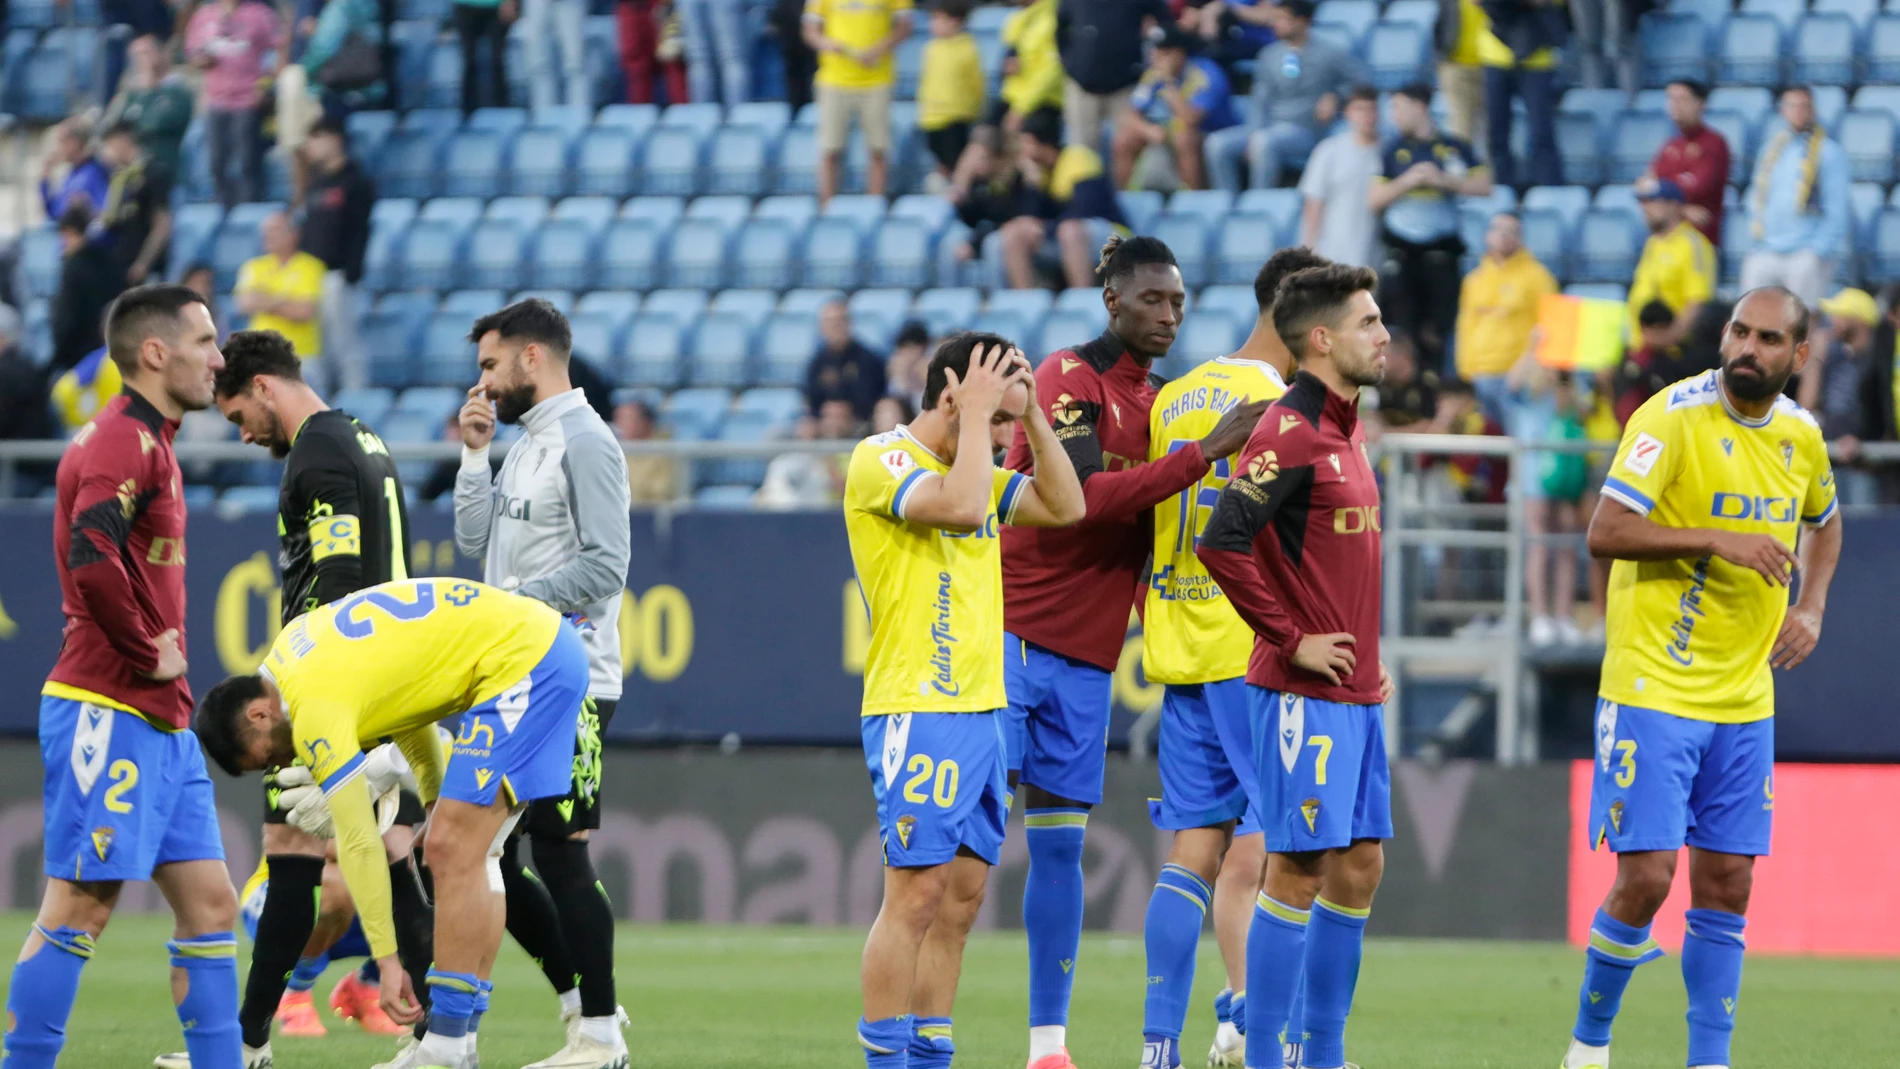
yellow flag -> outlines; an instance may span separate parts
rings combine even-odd
[[[1616,367],[1622,361],[1627,310],[1623,304],[1609,300],[1561,295],[1548,295],[1540,299],[1537,325],[1540,332],[1537,359],[1546,366],[1562,370],[1601,371]]]

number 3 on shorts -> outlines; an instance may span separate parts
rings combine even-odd
[[[954,804],[958,787],[959,771],[957,763],[949,758],[936,763],[926,754],[914,754],[905,766],[913,775],[906,781],[903,796],[906,800],[915,803],[924,803],[927,799],[922,789],[923,785],[932,781],[934,771],[934,782],[929,800],[940,808],[949,808]]]
[[[1615,743],[1615,751],[1619,759],[1614,781],[1619,788],[1627,789],[1632,785],[1637,771],[1635,759],[1638,743],[1632,740],[1623,740]]]

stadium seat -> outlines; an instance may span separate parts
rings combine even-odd
[[[723,124],[723,110],[718,103],[686,103],[670,105],[661,111],[657,125],[660,129],[684,129],[693,131],[703,138]]]
[[[706,485],[695,491],[692,498],[693,507],[711,511],[750,511],[754,506],[754,496],[758,488],[750,485]]]
[[[1045,317],[1036,338],[1023,343],[1033,361],[1038,361],[1050,353],[1064,349],[1071,349],[1095,338],[1099,333],[1092,319],[1083,313],[1071,311],[1055,311]]]
[[[379,196],[425,198],[434,194],[440,159],[441,136],[434,131],[399,127],[385,141],[376,177]]]
[[[647,131],[658,123],[660,107],[650,104],[610,104],[600,109],[594,116],[593,125],[595,129],[615,128],[637,133]]]
[[[870,288],[853,293],[848,302],[854,335],[867,346],[880,352],[887,350],[895,334],[908,315],[912,302],[912,296],[908,290],[887,288]]]
[[[1193,312],[1219,312],[1228,316],[1237,324],[1248,324],[1257,319],[1258,315],[1257,301],[1251,285],[1234,284],[1208,286],[1196,297],[1192,305]]]
[[[1578,112],[1559,112],[1555,118],[1555,133],[1564,177],[1571,182],[1587,185],[1601,181],[1603,176],[1603,146],[1599,121],[1594,115]]]
[[[1558,115],[1571,114],[1587,115],[1595,120],[1600,131],[1608,129],[1615,119],[1627,107],[1627,98],[1621,90],[1610,88],[1585,88],[1579,87],[1570,89],[1564,93],[1558,107]]]
[[[1660,89],[1674,79],[1686,78],[1707,81],[1709,72],[1709,28],[1697,16],[1663,11],[1650,11],[1641,17],[1638,29],[1642,85]]]
[[[643,313],[654,315],[670,315],[685,328],[689,328],[706,310],[708,299],[705,290],[689,288],[670,288],[652,291],[648,294],[642,306]]]
[[[554,205],[551,215],[552,220],[572,220],[585,223],[597,234],[605,230],[614,218],[618,206],[611,198],[602,196],[572,196],[559,201]]]
[[[812,194],[815,190],[815,172],[817,161],[816,130],[809,127],[794,125],[786,130],[778,145],[773,191],[779,194]]]
[[[393,404],[393,392],[387,388],[377,387],[358,387],[339,390],[330,399],[333,406],[353,416],[373,429],[381,423]]]
[[[687,440],[704,440],[716,437],[730,410],[732,401],[730,392],[722,388],[699,387],[677,390],[667,398],[662,414],[663,420],[672,426],[676,438]]]
[[[1276,235],[1276,243],[1272,248],[1291,243],[1297,235],[1298,224],[1303,205],[1303,198],[1297,189],[1289,188],[1250,190],[1242,193],[1234,203],[1234,212],[1246,214],[1264,215],[1273,221]]]
[[[600,246],[600,262],[596,283],[607,287],[643,290],[657,284],[660,257],[666,242],[666,231],[650,221],[624,218],[614,222],[609,228]]]
[[[1263,251],[1277,249],[1288,243],[1286,232],[1275,219],[1264,214],[1237,214],[1226,216],[1215,229],[1213,281],[1240,285],[1250,283],[1259,271],[1264,260]]]
[[[470,231],[457,284],[466,287],[507,287],[518,283],[527,239],[526,229],[509,221],[483,220]]]
[[[1816,84],[1811,87],[1817,120],[1825,127],[1835,127],[1847,105],[1847,92],[1843,86],[1831,84]]]
[[[588,289],[592,284],[595,276],[595,240],[601,231],[595,226],[578,220],[556,220],[543,225],[533,239],[527,270],[527,278],[537,286],[576,290]]]
[[[1775,20],[1784,31],[1792,31],[1805,13],[1806,0],[1741,0],[1739,10],[1741,15],[1765,17]]]
[[[1522,215],[1523,241],[1534,257],[1561,280],[1569,274],[1569,235],[1575,231],[1566,226],[1561,213],[1548,209],[1526,209]]]
[[[620,290],[597,290],[580,296],[576,305],[576,315],[600,315],[611,321],[616,333],[625,326],[640,309],[642,297],[637,293]]]
[[[1816,13],[1803,18],[1794,32],[1791,46],[1793,79],[1798,82],[1844,84],[1853,80],[1855,72],[1856,43],[1858,30],[1852,18],[1842,13]]]
[[[1196,288],[1206,283],[1208,271],[1207,221],[1198,215],[1185,215],[1169,211],[1162,214],[1150,227],[1150,233],[1164,242],[1174,253],[1186,286]]]
[[[351,156],[367,173],[374,173],[383,143],[395,128],[398,117],[396,112],[388,110],[362,110],[351,112],[346,121],[346,131],[349,139]]]
[[[442,194],[452,196],[492,197],[500,193],[503,156],[509,135],[490,130],[466,129],[450,137],[443,149],[439,189]]]
[[[1846,111],[1834,129],[1834,135],[1847,150],[1853,178],[1857,180],[1886,184],[1894,180],[1895,129],[1893,116],[1884,110],[1852,108]]]
[[[945,197],[926,194],[905,194],[892,203],[889,214],[893,218],[913,218],[922,221],[927,227],[933,241],[955,215],[954,208]]]
[[[912,36],[898,44],[893,56],[896,77],[895,98],[901,100],[916,99],[925,41]]]
[[[220,512],[227,511],[238,514],[249,512],[264,512],[274,510],[278,504],[279,488],[273,486],[246,485],[231,487],[223,491],[218,501]]]
[[[1663,114],[1631,111],[1626,113],[1618,123],[1611,145],[1610,173],[1606,177],[1612,182],[1631,183],[1644,173],[1664,143],[1676,134],[1676,125]]]
[[[802,236],[803,232],[817,215],[816,199],[810,195],[796,194],[767,196],[759,201],[754,209],[754,217],[760,219],[773,219],[782,220],[790,224],[795,234]]]
[[[1379,5],[1377,0],[1325,0],[1317,6],[1315,21],[1326,21],[1347,27],[1357,36],[1363,36],[1379,18]]]
[[[1166,210],[1169,214],[1179,216],[1191,216],[1201,219],[1207,226],[1215,226],[1236,209],[1234,193],[1218,190],[1182,190],[1173,194],[1167,201]]]
[[[387,387],[399,387],[407,385],[413,372],[413,358],[418,346],[421,327],[428,317],[433,295],[415,294],[392,294],[384,297],[363,319],[361,334],[371,362],[371,377],[374,384]]]
[[[849,219],[855,223],[861,232],[868,233],[884,218],[888,211],[888,203],[883,196],[863,194],[844,194],[833,197],[820,212],[820,217]]]
[[[17,275],[19,286],[27,295],[50,298],[58,292],[64,256],[62,241],[53,224],[44,224],[21,234]]]
[[[919,219],[891,218],[885,220],[871,239],[870,274],[869,282],[873,285],[918,288],[928,285],[932,252],[931,236],[926,224]]]
[[[743,391],[737,399],[734,408],[734,414],[760,417],[778,428],[787,428],[806,412],[806,399],[800,390],[784,387],[758,387]]]
[[[1900,82],[1900,7],[1874,19],[1868,31],[1866,52],[1862,73],[1863,81],[1889,83]]]
[[[806,373],[819,342],[816,315],[807,311],[796,312],[778,311],[768,319],[759,334],[759,354],[758,381],[764,385],[790,387],[802,386],[806,379]]]
[[[960,329],[977,315],[982,305],[983,295],[978,289],[958,287],[927,289],[918,294],[909,312],[909,317],[923,321],[934,337],[940,337]]]
[[[1561,216],[1567,228],[1574,229],[1584,212],[1591,206],[1591,192],[1582,186],[1573,186],[1535,187],[1527,191],[1523,203],[1525,209],[1547,209],[1555,211]]]
[[[1585,214],[1576,232],[1578,237],[1571,277],[1581,282],[1623,282],[1632,276],[1641,245],[1639,234],[1644,229],[1639,217],[1624,209],[1593,208]]]
[[[678,385],[681,377],[681,357],[683,349],[683,327],[671,316],[637,315],[621,336],[616,380],[627,385],[656,387],[670,389]]]
[[[1739,113],[1752,125],[1760,123],[1773,109],[1774,105],[1771,91],[1765,87],[1724,85],[1713,88],[1707,102],[1708,110],[1727,110]]]
[[[863,238],[858,225],[846,217],[822,217],[814,221],[807,232],[801,258],[803,267],[801,280],[811,285],[849,288],[859,285]]]
[[[1729,20],[1722,35],[1719,65],[1719,75],[1723,82],[1739,85],[1764,87],[1778,85],[1783,75],[1783,28],[1777,20],[1766,14],[1737,15]]]
[[[726,271],[726,256],[729,231],[723,221],[715,218],[693,218],[689,216],[676,226],[670,240],[665,270],[667,281],[677,285],[715,288],[723,284]]]
[[[1851,106],[1858,109],[1880,111],[1885,112],[1897,122],[1900,122],[1900,85],[1865,85],[1856,91],[1851,100]]]
[[[1116,196],[1132,232],[1139,234],[1151,234],[1153,224],[1165,208],[1165,200],[1161,193],[1149,190],[1134,191],[1118,191]]]
[[[173,213],[170,267],[174,275],[179,275],[193,263],[204,259],[211,238],[222,221],[224,214],[222,206],[215,203],[189,204],[180,205]],[[53,282],[57,283],[60,259],[56,252],[53,264]]]
[[[735,285],[751,287],[776,287],[791,278],[794,272],[800,231],[790,222],[776,218],[753,218],[740,227],[733,241],[730,281]]]
[[[1900,206],[1890,206],[1881,212],[1874,222],[1872,249],[1866,261],[1869,274],[1874,278],[1883,281],[1900,281]]]
[[[1373,26],[1365,38],[1365,60],[1373,84],[1381,90],[1390,91],[1427,76],[1430,38],[1429,28],[1412,23],[1381,22]]]
[[[482,218],[513,222],[527,229],[538,227],[545,221],[550,211],[550,201],[544,196],[504,196],[488,201],[482,212]]]
[[[661,126],[649,133],[641,149],[641,188],[645,194],[689,195],[697,191],[701,152],[701,137],[698,131],[688,128]]]
[[[574,161],[569,189],[574,193],[618,197],[626,196],[637,189],[638,171],[636,161],[639,154],[641,134],[625,128],[597,126],[580,133],[574,149]]]
[[[726,418],[718,435],[719,441],[748,444],[766,442],[782,436],[785,425],[768,413],[736,408]],[[727,457],[704,463],[702,474],[704,480],[718,485],[753,486],[762,481],[768,461],[762,457]]]
[[[1239,345],[1243,337],[1235,321],[1225,314],[1202,309],[1184,321],[1179,334],[1164,363],[1163,374],[1171,378],[1203,362],[1232,353]]]
[[[391,416],[404,416],[415,415],[439,422],[456,412],[465,401],[465,390],[449,386],[414,386],[404,391],[395,398],[391,411]]]
[[[520,130],[507,150],[508,189],[515,194],[536,194],[552,197],[566,192],[569,186],[568,165],[571,136],[567,131],[553,127],[533,126]]]
[[[703,317],[695,327],[686,367],[688,384],[695,386],[739,387],[747,384],[752,380],[751,354],[753,333],[751,325],[743,316],[716,312]]]
[[[1009,311],[984,311],[968,326],[970,330],[995,334],[1013,342],[1020,347],[1027,345],[1040,329],[1040,320],[1032,320],[1020,314]]]
[[[1408,23],[1429,30],[1436,24],[1438,5],[1434,0],[1392,0],[1386,5],[1381,17],[1382,21],[1390,23]]]
[[[630,198],[621,204],[617,218],[645,222],[663,231],[669,231],[685,213],[685,199],[677,196],[641,196]]]
[[[756,333],[777,308],[778,295],[771,289],[751,289],[739,288],[724,290],[715,295],[708,307],[711,312],[736,315],[746,320],[749,329]]]
[[[728,109],[725,119],[725,127],[755,127],[770,138],[775,137],[790,125],[792,118],[789,105],[779,101],[755,101],[736,104]]]
[[[758,196],[766,192],[769,185],[770,141],[763,131],[751,126],[727,126],[714,132],[707,146],[707,187],[712,193]]]
[[[513,134],[528,125],[528,113],[526,109],[509,107],[483,107],[475,110],[464,122],[464,128],[471,130],[489,131],[505,134]]]
[[[219,293],[229,292],[234,286],[238,270],[244,262],[263,254],[258,219],[245,217],[241,212],[251,205],[238,205],[228,214],[214,233],[209,246],[209,258]]]
[[[816,313],[824,306],[834,301],[846,299],[848,295],[842,289],[815,287],[803,287],[790,290],[782,296],[778,307],[780,312],[791,312]]]
[[[450,384],[471,382],[480,374],[475,357],[475,347],[466,340],[471,325],[467,318],[458,314],[438,312],[428,318],[423,330],[419,354],[411,381],[418,384],[446,386]]]
[[[1363,34],[1356,32],[1350,27],[1340,23],[1316,19],[1309,30],[1314,39],[1322,40],[1349,54],[1357,55],[1363,52]]]
[[[1727,178],[1728,184],[1745,184],[1751,175],[1754,147],[1753,128],[1742,114],[1734,111],[1709,109],[1704,114],[1704,124],[1722,135],[1730,149],[1730,170]]]
[[[1053,309],[1054,296],[1046,289],[1027,290],[999,290],[990,294],[985,310],[992,312],[1004,312],[1020,316],[1029,321],[1039,321]]]
[[[718,196],[701,196],[688,202],[685,214],[686,219],[701,219],[715,221],[729,231],[734,230],[751,214],[752,204],[750,199],[744,196],[722,195]]]
[[[473,319],[498,309],[507,303],[505,291],[498,289],[457,289],[444,294],[436,310],[444,312],[455,312]]]

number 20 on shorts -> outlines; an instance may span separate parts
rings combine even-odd
[[[904,784],[903,796],[905,800],[915,803],[930,801],[940,808],[949,808],[954,804],[958,788],[959,770],[957,763],[951,758],[936,762],[926,754],[914,754],[907,763],[906,770],[911,774]],[[924,791],[927,784],[931,791],[927,799]]]

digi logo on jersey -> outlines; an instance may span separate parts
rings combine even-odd
[[[977,538],[982,539],[992,539],[998,537],[998,515],[992,511],[987,515],[983,526],[969,531],[953,531],[945,529],[940,532],[943,537],[957,539]]]
[[[1716,492],[1712,498],[1711,515],[1716,518],[1743,521],[1757,521],[1771,523],[1793,523],[1796,519],[1796,501],[1793,497],[1764,496],[1730,492]]]
[[[1333,528],[1336,534],[1347,535],[1360,534],[1369,531],[1376,533],[1381,531],[1378,505],[1370,506],[1353,506],[1335,509]]]

